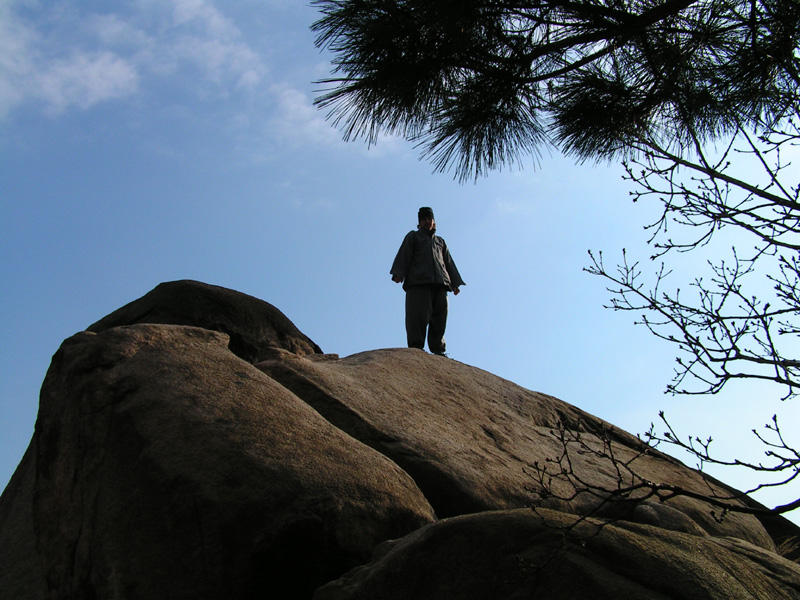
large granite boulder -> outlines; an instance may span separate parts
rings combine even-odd
[[[615,488],[617,471],[606,455],[629,461],[641,477],[695,491],[732,491],[671,458],[645,448],[638,439],[560,400],[527,390],[477,368],[412,349],[375,350],[344,358],[324,354],[273,306],[234,291],[189,281],[164,285],[65,341],[54,357],[43,385],[33,442],[0,500],[0,599],[44,599],[261,598],[310,599],[318,587],[321,598],[393,597],[369,592],[405,579],[406,598],[417,597],[414,581],[430,581],[441,597],[485,598],[526,597],[532,581],[527,570],[513,571],[513,563],[547,559],[556,567],[538,590],[554,599],[576,597],[578,587],[603,581],[609,598],[619,589],[638,597],[723,597],[696,595],[694,586],[706,576],[717,586],[722,566],[746,574],[732,592],[773,599],[796,585],[796,568],[776,555],[772,531],[789,538],[799,529],[781,517],[770,520],[769,533],[755,517],[731,514],[718,523],[704,503],[686,498],[641,503],[606,503],[598,494],[560,483],[550,491],[535,477],[537,467],[565,452],[557,431],[584,444],[571,450],[572,470],[593,491]],[[596,537],[564,550],[562,526],[589,512],[607,524]],[[640,572],[671,581],[668,586],[640,588]],[[494,572],[503,574],[506,597],[488,591]],[[392,538],[403,541],[388,544],[368,567],[373,548]],[[569,531],[584,537],[588,521]],[[660,570],[657,554],[670,557]],[[675,575],[687,568],[693,577]]]
[[[646,448],[639,439],[561,400],[528,390],[480,369],[414,349],[391,349],[366,352],[335,361],[309,361],[287,352],[276,351],[274,357],[255,365],[308,403],[334,425],[382,453],[409,473],[429,500],[439,518],[488,510],[543,506],[567,512],[636,520],[686,532],[735,536],[772,550],[775,544],[755,516],[729,513],[721,522],[714,518],[707,504],[684,495],[665,502],[652,499],[636,507],[627,502],[604,503],[604,496],[583,492],[556,480],[552,490],[544,489],[535,475],[537,466],[563,454],[565,445],[555,431],[579,432],[583,447],[573,445],[569,465],[578,479],[600,489],[616,490],[620,471],[609,457],[612,453],[618,463],[630,462],[634,473],[647,481],[672,484],[702,495],[712,490],[724,497],[732,492],[665,454]]]
[[[443,520],[412,533],[400,540],[386,543],[377,548],[372,562],[317,590],[313,600],[440,600],[447,597],[462,600],[520,600],[529,598],[615,600],[627,599],[736,600],[795,600],[800,597],[800,565],[737,538],[698,536],[622,521],[610,524],[595,520],[578,520],[573,516],[544,509],[495,511]]]
[[[284,349],[299,355],[321,353],[321,349],[295,326],[281,311],[267,302],[233,290],[190,280],[181,280],[162,283],[142,297],[129,303],[88,327],[87,331],[100,332],[113,327],[143,323],[187,325],[199,327],[228,334],[230,338],[230,351],[249,363],[257,361],[272,348]]]
[[[41,558],[36,546],[37,539],[34,527],[33,510],[34,487],[36,475],[35,447],[32,443],[25,453],[14,474],[0,497],[0,600],[46,600],[47,590]]]
[[[228,335],[192,327],[144,324],[76,335],[66,341],[55,356],[43,387],[36,429],[37,468],[33,516],[49,589],[59,598],[246,598],[255,597],[306,598],[316,587],[367,559],[377,543],[409,532],[433,520],[433,511],[411,478],[388,459],[334,427],[295,395],[228,350]]]

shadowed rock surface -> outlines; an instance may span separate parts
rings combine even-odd
[[[443,520],[376,549],[374,561],[319,589],[313,600],[439,600],[446,597],[462,600],[509,600],[537,598],[617,600],[624,599],[740,600],[796,600],[800,595],[800,565],[738,539],[691,535],[622,521],[600,527],[600,521],[585,521],[572,528],[575,518],[563,513],[542,509],[490,512]]]
[[[338,430],[300,399],[227,350],[227,335],[192,327],[142,324],[98,333],[80,333],[66,341],[54,358],[44,386],[36,429],[38,464],[33,513],[49,586],[61,598],[245,598],[269,592],[284,598],[307,597],[314,588],[365,559],[377,542],[404,534],[433,519],[433,511],[408,475],[386,458]]]
[[[225,333],[230,336],[229,350],[244,360],[251,362],[259,360],[272,348],[284,349],[299,355],[321,353],[320,348],[297,328],[280,310],[266,302],[245,294],[221,287],[190,280],[162,283],[142,297],[133,301],[90,326],[86,329],[96,333],[113,327],[143,323],[189,325]]]
[[[33,511],[34,488],[36,473],[35,449],[32,442],[0,498],[0,600],[42,600],[48,597],[41,558],[36,548],[36,536],[34,528]]]
[[[528,390],[474,367],[411,349],[374,350],[343,358],[324,354],[274,307],[244,294],[195,282],[175,282],[163,285],[61,344],[42,386],[39,415],[31,446],[0,500],[0,599],[311,598],[318,587],[318,598],[434,598],[417,592],[419,581],[428,581],[439,598],[517,598],[534,589],[552,599],[581,597],[716,598],[701,581],[723,582],[721,570],[746,574],[728,597],[777,598],[799,588],[797,565],[777,556],[773,539],[755,517],[734,514],[717,524],[708,506],[687,498],[631,506],[609,505],[596,514],[616,519],[595,538],[560,553],[560,526],[598,505],[595,497],[579,495],[571,501],[543,499],[531,473],[535,466],[563,450],[552,431],[562,425],[595,447],[610,425],[558,399]],[[637,472],[651,479],[705,492],[716,483],[656,451],[636,459]],[[593,484],[614,488],[615,471],[608,461],[589,451],[574,456],[575,471]],[[609,436],[619,459],[637,455],[642,446],[636,437],[615,429]],[[798,529],[779,517],[770,527],[786,536]],[[646,587],[642,575],[670,581],[668,587]],[[376,545],[396,538],[366,567]],[[548,567],[533,574],[526,565],[546,559]],[[507,595],[478,594],[494,586]],[[473,595],[451,595],[462,587]]]
[[[553,397],[530,391],[480,369],[414,349],[393,349],[366,352],[335,361],[310,361],[285,352],[255,365],[302,398],[334,425],[391,458],[412,476],[435,509],[439,518],[480,511],[526,507],[536,504],[583,515],[598,506],[598,498],[587,493],[567,502],[552,498],[542,503],[533,492],[542,490],[532,476],[535,466],[560,455],[564,448],[552,432],[561,424],[573,431],[582,430],[585,441],[598,449],[601,445],[596,436],[612,425]],[[755,516],[731,514],[720,523],[711,516],[708,505],[688,497],[678,497],[666,503],[649,502],[624,517],[686,532],[736,536],[773,550],[773,542]],[[652,450],[634,461],[636,473],[652,482],[673,484],[701,494],[713,489],[714,483],[670,457]],[[618,473],[610,460],[589,452],[572,452],[571,465],[580,479],[610,490],[616,487]],[[614,455],[625,462],[644,447],[636,437],[618,429],[611,432]],[[598,514],[615,518],[631,508],[628,504],[604,506]],[[562,495],[570,495],[572,489],[562,489]]]

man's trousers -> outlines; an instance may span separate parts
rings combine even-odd
[[[437,354],[444,354],[446,345],[444,337],[448,313],[448,305],[447,290],[444,286],[426,285],[409,286],[406,291],[406,327],[408,347],[423,349],[427,331],[427,337],[428,347],[431,352]]]

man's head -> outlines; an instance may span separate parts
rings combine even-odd
[[[421,207],[418,212],[418,219],[419,227],[427,231],[429,231],[435,228],[435,223],[433,211],[430,207]]]

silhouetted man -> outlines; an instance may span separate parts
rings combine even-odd
[[[446,346],[444,337],[448,311],[448,290],[458,295],[460,286],[465,285],[450,254],[444,239],[436,235],[436,224],[431,207],[421,207],[418,213],[418,227],[406,235],[396,256],[390,272],[394,282],[403,284],[406,295],[406,327],[408,347],[423,349],[427,330],[428,349],[435,354],[444,355]]]

